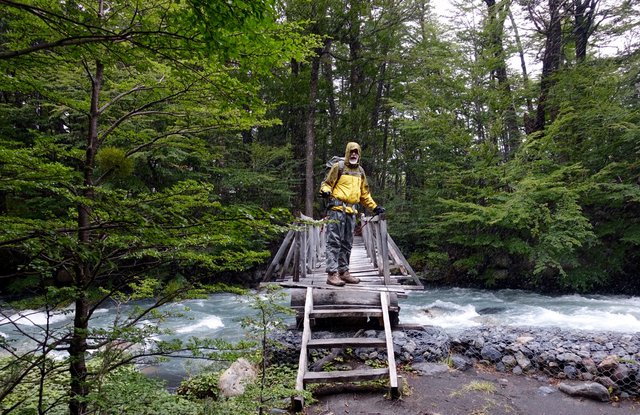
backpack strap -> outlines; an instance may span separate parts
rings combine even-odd
[[[333,190],[337,184],[340,178],[343,174],[345,174],[353,176],[357,176],[361,178],[365,178],[365,173],[363,167],[359,165],[358,168],[357,172],[347,171],[349,172],[344,172],[344,160],[339,160],[338,163],[338,174],[333,186],[332,189]]]
[[[333,191],[344,171],[344,160],[339,160],[338,163],[338,174],[336,179],[332,187],[332,191]]]

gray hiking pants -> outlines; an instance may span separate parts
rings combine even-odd
[[[352,248],[355,225],[356,221],[355,214],[347,214],[342,211],[329,210],[329,219],[337,222],[331,222],[327,224],[326,231],[326,269],[327,273],[337,272],[344,272],[349,270],[350,257]]]

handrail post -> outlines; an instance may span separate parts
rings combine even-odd
[[[382,268],[385,285],[390,285],[390,268],[389,259],[387,226],[386,220],[382,214],[379,221],[380,225],[380,248],[382,260]]]
[[[372,261],[375,265],[374,255],[372,253],[371,230],[368,225],[370,223],[367,217],[363,215],[361,222],[361,232],[365,248],[367,255]]]
[[[298,229],[295,232],[295,240],[293,248],[293,282],[300,282],[300,245],[301,233]]]
[[[283,256],[286,250],[294,236],[294,230],[289,230],[277,252],[271,263],[268,268],[263,278],[263,282],[266,282],[270,280],[271,276],[276,269],[279,262]]]
[[[308,225],[304,223],[303,229],[301,232],[300,258],[300,263],[301,277],[306,279],[307,273],[307,265],[308,259],[307,255],[308,247]]]
[[[373,237],[374,243],[374,248],[375,256],[376,260],[375,265],[379,272],[383,273],[383,265],[384,259],[382,256],[381,242],[380,221],[376,220],[371,222],[374,227],[375,236]]]

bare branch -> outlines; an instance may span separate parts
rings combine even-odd
[[[132,33],[124,33],[117,35],[101,35],[91,36],[75,37],[62,39],[52,42],[41,43],[27,48],[15,51],[0,52],[0,59],[9,59],[43,50],[50,50],[61,47],[103,42],[115,43],[116,42],[121,42],[129,39]]]
[[[145,85],[141,85],[135,87],[128,91],[123,92],[115,97],[100,108],[98,109],[98,113],[101,114],[121,99],[129,95],[142,90],[146,90],[151,89],[144,86]]]
[[[184,89],[177,92],[154,101],[149,102],[142,106],[129,112],[121,117],[108,127],[106,131],[102,133],[99,138],[99,142],[103,142],[105,138],[117,128],[121,124],[125,121],[134,116],[141,115],[156,113],[162,113],[160,112],[150,112],[145,110],[151,107],[160,103],[165,102],[175,97],[184,94],[190,89],[190,85]]]

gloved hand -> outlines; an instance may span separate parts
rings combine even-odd
[[[381,215],[381,214],[385,213],[385,209],[381,206],[377,205],[376,208],[373,209],[373,213],[377,215]]]
[[[327,198],[331,195],[331,192],[329,191],[321,191],[320,194],[321,197],[326,199]]]

